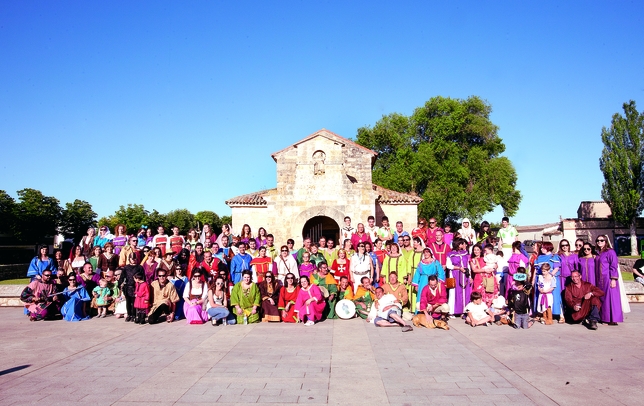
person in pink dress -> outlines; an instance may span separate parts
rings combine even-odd
[[[321,319],[326,303],[324,298],[318,286],[310,283],[310,279],[306,276],[300,276],[300,290],[295,305],[295,311],[298,315],[298,319],[306,326],[311,326]]]

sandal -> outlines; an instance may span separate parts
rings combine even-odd
[[[412,327],[408,325],[407,325],[403,327],[402,328],[402,332],[408,332],[413,330],[413,327]]]

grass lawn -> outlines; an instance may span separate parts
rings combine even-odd
[[[625,282],[630,281],[634,281],[633,273],[631,272],[622,272],[622,277]]]
[[[0,285],[25,285],[29,284],[30,279],[28,278],[24,278],[22,279],[12,279],[8,280],[0,281]]]

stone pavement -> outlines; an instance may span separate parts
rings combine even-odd
[[[558,325],[548,326],[538,325],[527,331],[495,326],[472,328],[454,320],[450,331],[417,329],[405,334],[397,328],[377,328],[360,320],[323,322],[313,327],[280,324],[218,327],[187,325],[183,323],[139,326],[112,318],[73,323],[62,322],[29,322],[18,308],[0,308],[0,404],[95,405],[137,405],[240,404],[273,403],[404,405],[446,404],[535,404],[540,405],[641,404],[641,384],[644,380],[644,356],[638,344],[644,335],[644,305],[634,304],[624,323],[615,327],[602,325],[594,333],[580,326]]]

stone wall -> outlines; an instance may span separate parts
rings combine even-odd
[[[413,204],[376,204],[376,220],[378,225],[381,226],[381,219],[383,215],[386,215],[389,219],[391,229],[395,230],[396,221],[403,221],[403,230],[410,232],[417,226],[417,220],[418,216],[417,211],[417,205]]]

